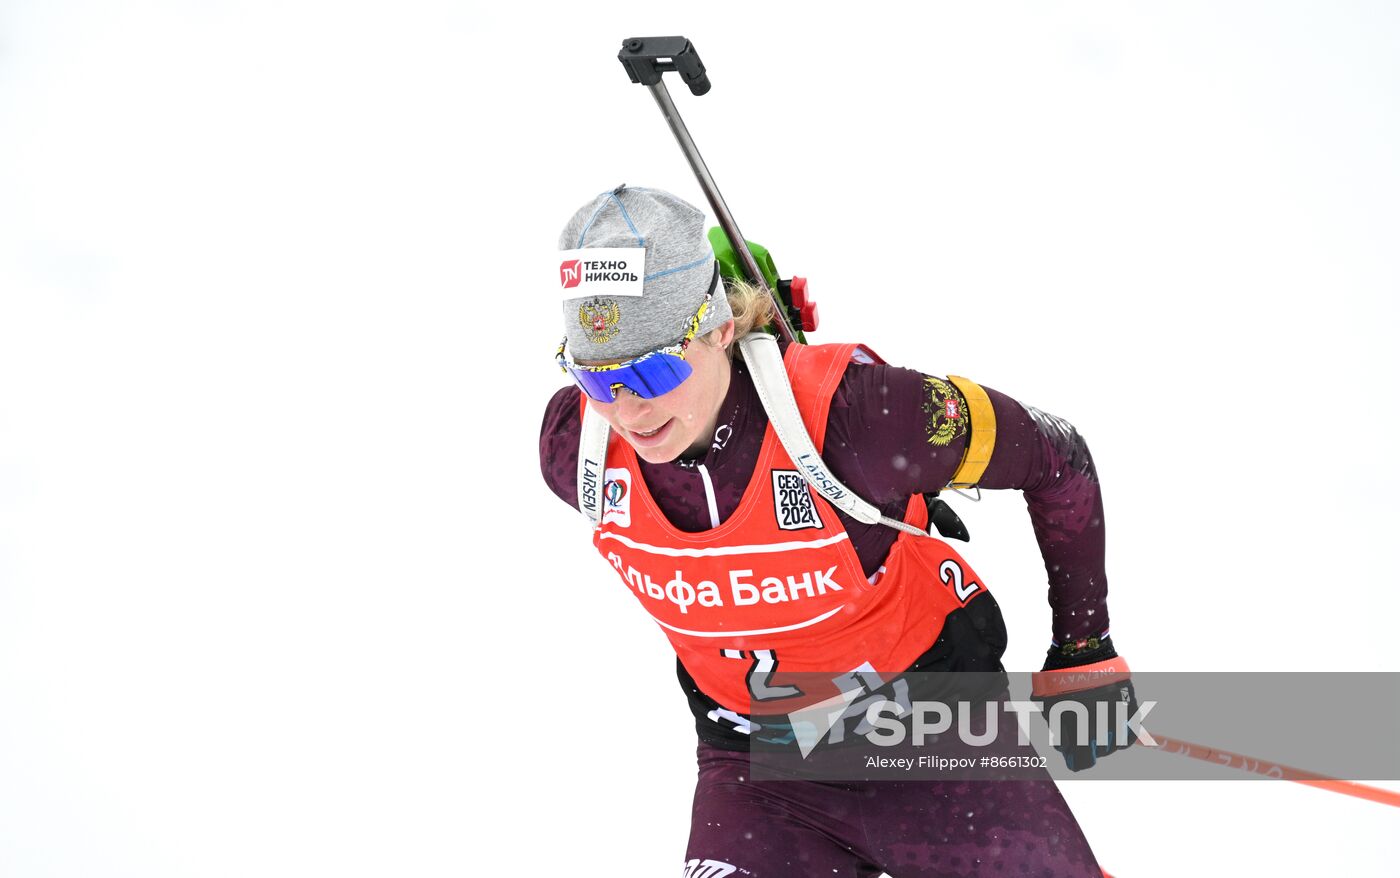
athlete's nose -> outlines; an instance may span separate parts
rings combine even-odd
[[[646,417],[650,410],[652,404],[650,400],[643,398],[626,388],[619,388],[616,393],[615,406],[620,420],[626,424],[638,424],[639,419]]]

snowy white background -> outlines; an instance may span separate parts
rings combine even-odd
[[[825,324],[814,340],[865,340],[894,363],[967,375],[1073,421],[1089,439],[1105,486],[1114,638],[1138,670],[1400,670],[1394,542],[1396,295],[1400,288],[1400,15],[1388,3],[1087,3],[860,5],[604,3],[547,9],[501,3],[0,2],[0,874],[7,877],[498,875],[676,875],[687,831],[695,743],[665,640],[591,550],[582,523],[542,485],[535,446],[543,402],[562,381],[550,358],[560,330],[547,254],[572,210],[624,180],[703,200],[650,98],[614,60],[624,36],[682,33],[696,42],[715,86],[703,100],[671,89],[744,231],[772,248],[782,272],[812,277]],[[1286,783],[1083,783],[1063,787],[1103,864],[1121,878],[1199,874],[1393,874],[1400,817],[1396,810]],[[975,535],[969,556],[997,594],[1013,631],[1008,667],[1037,668],[1049,629],[1043,572],[1019,495],[958,504]],[[643,736],[628,717],[640,707],[660,718]]]

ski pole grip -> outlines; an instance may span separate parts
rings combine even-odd
[[[692,93],[697,96],[706,94],[710,88],[704,65],[688,39],[682,36],[630,38],[623,41],[618,57],[632,82],[650,86],[660,83],[664,72],[677,71]]]

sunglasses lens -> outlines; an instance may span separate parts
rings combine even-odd
[[[615,400],[615,387],[621,386],[644,398],[652,399],[665,394],[679,386],[692,372],[691,365],[679,357],[660,353],[614,369],[595,371],[567,368],[577,385],[590,397],[601,402],[610,403]]]
[[[627,386],[645,398],[656,398],[674,389],[690,376],[693,368],[684,360],[676,356],[658,355],[636,364],[632,369],[635,382]]]

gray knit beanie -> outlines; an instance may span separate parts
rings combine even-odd
[[[696,337],[721,326],[732,315],[706,234],[704,213],[674,195],[658,190],[622,187],[600,194],[572,216],[560,236],[559,249],[566,252],[560,266],[564,318],[569,351],[575,359],[603,361],[627,359],[681,341],[708,291],[715,290]]]

